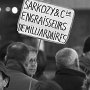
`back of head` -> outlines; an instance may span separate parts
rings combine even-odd
[[[86,53],[90,51],[90,36],[88,36],[85,40],[83,48],[83,53]]]
[[[35,88],[34,86],[32,90],[63,90],[60,85],[59,86],[56,82],[52,81],[46,81],[42,82],[44,81],[38,81],[40,82],[36,83]]]
[[[21,42],[14,42],[8,46],[7,51],[6,57],[6,61],[11,60],[17,60],[23,62],[24,62],[26,58],[29,53],[29,49],[28,46]]]
[[[64,48],[60,50],[56,53],[55,60],[56,58],[56,64],[57,68],[62,67],[60,66],[69,67],[71,65],[73,65],[77,59],[77,64],[79,64],[78,58],[78,54],[77,53],[74,49],[70,48]]]

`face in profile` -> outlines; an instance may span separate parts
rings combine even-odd
[[[37,68],[37,64],[36,57],[37,56],[36,52],[30,52],[28,56],[27,57],[27,61],[26,59],[25,65],[24,65],[28,75],[34,76],[33,75],[35,74]]]
[[[7,86],[8,82],[9,81],[7,77],[5,78],[3,78],[3,75],[1,71],[0,73],[0,90],[5,90],[3,89]]]

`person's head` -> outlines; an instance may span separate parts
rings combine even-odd
[[[63,90],[60,85],[59,86],[56,82],[52,81],[46,81],[42,82],[44,81],[40,81],[36,83],[35,87],[32,88],[32,90]]]
[[[34,73],[35,70],[37,66],[36,59],[36,50],[32,47],[30,47],[25,44],[21,42],[13,42],[13,43],[9,45],[7,49],[6,60],[7,62],[11,60],[17,61],[18,63],[24,67],[28,75],[29,74],[30,74],[31,71],[31,74]]]
[[[57,69],[63,68],[64,67],[76,69],[79,69],[79,61],[77,52],[73,49],[71,48],[64,48],[62,49],[57,52],[55,57],[56,61],[56,65]]]
[[[26,70],[28,75],[33,76],[35,73],[37,69],[37,50],[31,46],[29,46],[29,51],[30,49],[29,55],[28,55],[24,64],[24,66]]]
[[[29,54],[29,50],[28,46],[21,42],[15,42],[11,43],[7,48],[7,51],[5,59],[7,60],[5,61],[14,60],[15,60],[19,62],[24,63],[26,59],[26,58]]]

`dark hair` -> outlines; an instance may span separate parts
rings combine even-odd
[[[24,62],[25,61],[27,56],[29,53],[29,47],[25,44],[21,42],[15,42],[11,44],[10,44],[7,49],[7,53],[6,57],[7,55],[6,59],[8,62],[9,59],[16,60],[21,61],[19,62]]]
[[[40,81],[36,83],[35,88],[34,86],[32,90],[62,90],[61,86],[56,83],[57,82],[51,81],[46,81],[42,82],[44,81]]]
[[[38,66],[37,64],[37,70],[34,76],[34,78],[39,78],[43,73],[46,67],[47,63],[46,57],[43,51],[39,50],[38,53],[37,58],[37,62]]]
[[[85,40],[83,48],[83,53],[86,53],[90,51],[90,36],[88,36]]]

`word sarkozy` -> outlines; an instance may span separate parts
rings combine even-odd
[[[54,7],[53,9],[53,6],[49,6],[41,4],[40,4],[34,1],[34,2],[27,0],[25,2],[24,10],[25,9],[29,10],[27,9],[33,10],[37,12],[43,13],[55,16],[62,18],[67,17],[65,16],[70,17],[71,17],[71,12],[67,10],[61,10]]]

